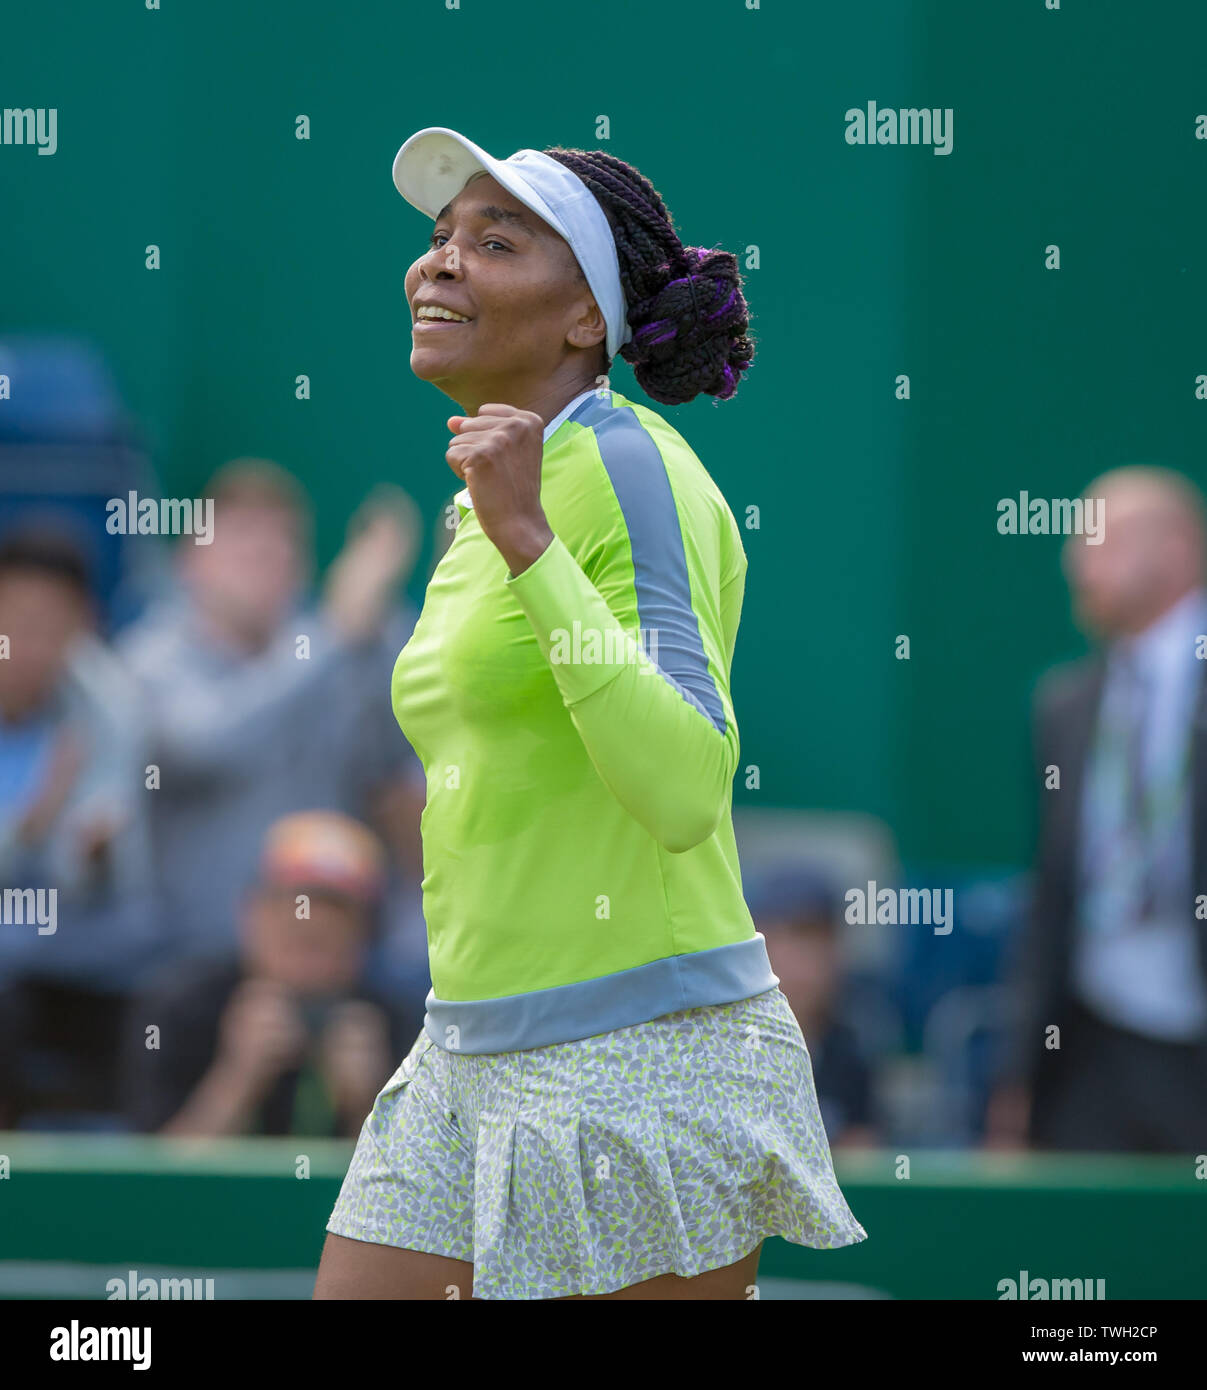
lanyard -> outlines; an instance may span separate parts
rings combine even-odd
[[[1183,804],[1189,782],[1192,745],[1192,725],[1188,724],[1181,737],[1179,753],[1175,761],[1149,775],[1145,774],[1142,749],[1140,760],[1141,789],[1136,810],[1136,821],[1141,841],[1145,843],[1152,841],[1158,827],[1171,824]],[[1131,771],[1129,760],[1131,742],[1126,731],[1119,727],[1118,721],[1102,720],[1099,725],[1094,751],[1094,765],[1102,776],[1101,769],[1107,767],[1123,774],[1123,790],[1126,794]]]

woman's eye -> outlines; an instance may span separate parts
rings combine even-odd
[[[446,234],[440,233],[433,233],[428,242],[429,248],[436,248],[441,239],[445,238]],[[492,238],[484,242],[483,245],[490,246],[498,246],[505,251],[511,251],[509,247],[500,241]]]

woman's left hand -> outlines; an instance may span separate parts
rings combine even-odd
[[[468,488],[480,526],[508,564],[513,577],[529,567],[546,549],[553,537],[539,499],[544,423],[539,415],[505,404],[484,404],[475,417],[451,416],[447,424],[456,437],[445,454],[447,462]]]

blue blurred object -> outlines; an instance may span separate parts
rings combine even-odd
[[[9,378],[9,398],[0,402],[0,539],[16,528],[55,529],[75,542],[85,557],[106,628],[116,628],[135,616],[163,580],[164,561],[157,538],[110,534],[106,529],[106,502],[135,490],[141,496],[159,496],[160,486],[103,355],[90,343],[69,337],[0,335],[0,375]]]
[[[902,925],[893,990],[904,1022],[906,1047],[925,1056],[929,1078],[922,1141],[933,1146],[964,1146],[977,1142],[983,1130],[985,1111],[994,1080],[998,1054],[1009,1025],[1009,995],[1003,980],[1006,962],[1024,922],[1029,896],[1029,875],[1024,871],[995,868],[977,871],[911,867],[901,887],[952,890],[952,930],[941,936],[925,925]]]
[[[779,864],[761,873],[749,876],[743,892],[754,919],[786,921],[802,918],[836,919],[840,916],[840,894],[834,878],[821,866],[809,861],[802,861],[792,864]]]
[[[95,446],[127,443],[134,436],[133,422],[127,417],[111,373],[100,351],[84,341],[62,336],[9,335],[0,337],[0,374],[10,379],[10,394],[0,410],[0,444],[85,444]]]
[[[927,1017],[938,1000],[955,988],[995,985],[1001,977],[1004,955],[1023,921],[1027,903],[1028,875],[1017,870],[992,869],[975,871],[939,868],[922,870],[912,869],[903,877],[902,888],[952,889],[952,931],[941,935],[925,925],[904,925],[898,928],[900,945],[897,957],[896,993],[906,1028],[907,1045],[912,1049],[920,1048]]]
[[[975,1143],[983,1134],[989,1098],[995,1081],[1000,1047],[1009,1025],[1009,994],[1005,985],[960,986],[947,992],[934,1005],[927,1016],[922,1049],[934,1069],[937,1102],[931,1118],[931,1143],[964,1146]]]

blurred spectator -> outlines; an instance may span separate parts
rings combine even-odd
[[[776,871],[752,887],[748,899],[757,927],[764,934],[773,969],[797,1019],[809,1049],[819,1106],[831,1147],[852,1147],[876,1144],[870,1067],[861,1053],[854,1031],[839,1018],[842,969],[840,937],[840,902],[836,889],[822,873],[808,867]]]
[[[223,959],[177,963],[136,1002],[129,1014],[126,1083],[129,1116],[136,1129],[177,1136],[266,1135],[354,1136],[380,1090],[419,1031],[422,1015],[407,1018],[360,985],[368,945],[378,924],[384,880],[384,849],[366,827],[338,813],[315,812],[290,815],[273,826],[263,848],[259,879],[243,905],[240,948]]]
[[[1016,968],[1020,1026],[989,1116],[989,1143],[1075,1150],[1203,1152],[1207,1138],[1207,927],[1196,911],[1196,894],[1207,893],[1207,846],[1202,818],[1207,792],[1207,735],[1203,699],[1207,595],[1204,591],[1204,508],[1199,494],[1182,476],[1164,469],[1131,467],[1108,472],[1086,491],[1105,503],[1105,534],[1099,545],[1075,536],[1066,543],[1065,560],[1077,621],[1105,647],[1091,658],[1051,673],[1037,689],[1035,704],[1036,775],[1041,804],[1034,904]]]
[[[321,605],[307,612],[300,606],[311,572],[311,514],[308,500],[294,477],[269,461],[244,459],[223,467],[204,493],[215,501],[212,544],[181,538],[176,553],[181,588],[124,633],[121,648],[145,690],[152,761],[161,780],[151,795],[153,841],[174,957],[229,953],[242,896],[254,874],[258,847],[270,823],[291,811],[321,806],[371,821],[381,830],[414,894],[420,873],[418,819],[423,800],[422,770],[393,719],[390,698],[391,669],[413,621],[394,606],[393,597],[414,564],[418,529],[411,500],[395,489],[388,502],[371,498],[329,572]]]
[[[95,614],[85,562],[73,543],[52,531],[12,531],[0,546],[0,887],[26,896],[0,898],[0,970],[6,1063],[0,1075],[0,1106],[12,1124],[78,1112],[104,1113],[113,1110],[118,1023],[128,992],[154,961],[152,878],[145,818],[142,752],[133,718],[132,692],[116,662],[93,633]],[[43,928],[28,915],[39,894],[54,916]]]

